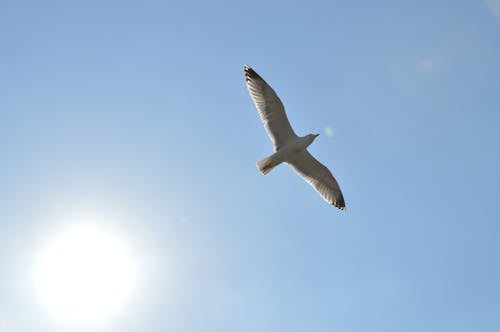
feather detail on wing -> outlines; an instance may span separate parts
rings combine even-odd
[[[291,140],[297,137],[292,128],[287,118],[283,104],[275,92],[264,80],[261,76],[256,73],[253,69],[246,65],[244,67],[246,84],[250,94],[256,106],[266,130],[274,145],[276,150]]]
[[[345,210],[345,202],[342,193],[338,184],[331,172],[322,164],[317,160],[306,150],[302,151],[291,161],[289,163],[299,175],[307,181],[328,203],[342,210]]]

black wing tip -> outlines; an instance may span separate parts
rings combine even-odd
[[[251,80],[249,79],[260,78],[260,76],[249,66],[245,64],[244,66],[244,70],[246,82],[247,81]]]
[[[347,210],[346,209],[345,202],[343,198],[341,198],[341,199],[337,201],[333,201],[331,204],[337,208],[343,211]]]

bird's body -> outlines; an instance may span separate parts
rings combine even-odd
[[[258,162],[257,165],[260,171],[264,174],[269,173],[272,169],[278,165],[283,162],[290,163],[313,142],[317,135],[312,134],[302,137],[298,136],[279,148],[275,153],[268,157]]]
[[[272,88],[249,66],[245,65],[244,68],[246,83],[251,96],[258,110],[267,132],[274,144],[276,152],[270,156],[258,162],[257,166],[264,175],[269,173],[272,169],[281,163],[285,162],[291,165],[297,173],[315,188],[328,203],[333,205],[340,209],[345,210],[345,204],[343,196],[337,182],[329,170],[312,156],[306,149],[314,140],[318,135],[311,134],[301,137],[296,135],[291,126],[287,118],[283,104]]]

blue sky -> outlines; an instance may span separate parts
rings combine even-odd
[[[141,284],[118,318],[101,327],[74,329],[85,331],[392,331],[498,331],[500,327],[499,193],[500,47],[500,1],[258,1],[226,1],[2,1],[0,8],[0,187],[0,331],[68,331],[66,327],[46,316],[27,284],[38,248],[56,231],[80,220],[91,220],[125,240],[141,265]],[[280,166],[264,178],[254,164],[273,150],[245,86],[242,65],[248,63],[273,86],[285,104],[290,121],[298,134],[322,133],[309,150],[335,173],[347,201],[346,213],[331,207],[287,166]],[[333,137],[324,134],[327,125],[334,129]]]

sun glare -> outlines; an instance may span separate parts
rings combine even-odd
[[[133,290],[135,281],[135,268],[130,255],[122,244],[117,239],[95,227],[86,225],[73,228],[65,231],[55,238],[42,253],[38,262],[35,277],[36,289],[40,299],[49,311],[56,319],[75,324],[97,323],[110,317],[123,305]]]

